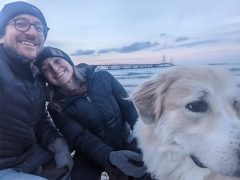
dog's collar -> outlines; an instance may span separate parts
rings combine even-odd
[[[196,165],[201,168],[208,168],[201,163],[203,162],[200,162],[200,161],[196,156],[192,155],[190,155],[191,158]]]

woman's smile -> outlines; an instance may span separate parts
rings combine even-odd
[[[55,76],[58,80],[60,78],[65,74],[65,70],[59,73]]]

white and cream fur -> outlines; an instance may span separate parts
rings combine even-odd
[[[141,84],[133,93],[131,97],[138,111],[140,117],[135,126],[134,132],[137,138],[140,147],[143,153],[143,158],[148,170],[156,179],[161,180],[227,180],[240,179],[240,89],[232,74],[226,70],[221,70],[206,66],[197,66],[195,67],[175,67],[165,73],[161,73]],[[192,160],[191,156],[196,157],[206,168],[201,168]]]

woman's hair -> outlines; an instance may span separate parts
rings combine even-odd
[[[76,78],[77,81],[81,83],[86,81],[86,68],[84,67],[79,67],[73,66],[73,75],[74,77],[72,78]]]

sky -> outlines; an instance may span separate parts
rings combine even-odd
[[[137,63],[152,63],[171,62],[174,64],[199,64],[222,63],[240,63],[240,0],[67,0],[23,0],[37,6],[44,14],[50,29],[45,45],[59,48],[69,54],[76,64],[83,62],[90,64],[114,64]],[[12,0],[0,0],[0,10],[6,3],[13,2]]]

